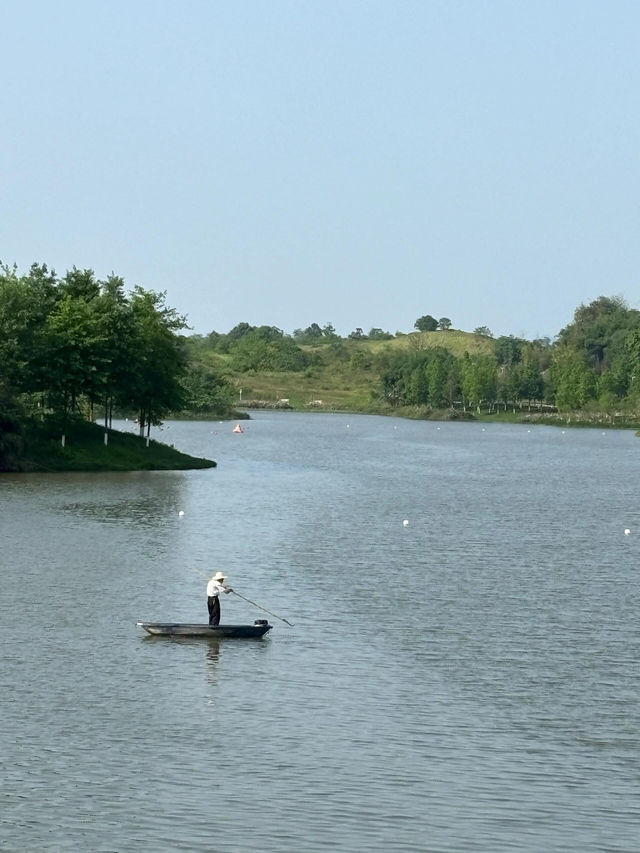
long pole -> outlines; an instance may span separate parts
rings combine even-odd
[[[276,614],[244,596],[232,589],[231,592],[247,602],[280,620],[284,622],[291,627],[295,626],[286,619]],[[208,576],[193,566],[189,566],[188,568],[195,572],[203,578],[208,579]]]
[[[294,627],[286,618],[281,617],[276,614],[244,596],[232,589],[231,592],[247,602],[280,620],[284,622],[289,626]]]

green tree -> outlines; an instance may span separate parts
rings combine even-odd
[[[497,367],[495,359],[491,356],[477,355],[472,358],[465,354],[462,370],[462,393],[466,404],[480,406],[483,401],[494,402],[497,397]]]
[[[241,322],[232,328],[227,334],[227,339],[231,342],[238,340],[244,336],[254,330],[255,327],[246,322]]]
[[[574,351],[571,347],[563,346],[556,351],[550,370],[552,385],[556,406],[562,411],[581,409],[589,400],[594,399],[597,392],[596,378],[594,373],[585,362],[583,355]]]
[[[59,284],[58,289],[61,296],[68,296],[73,299],[82,301],[88,303],[99,296],[100,292],[100,284],[96,279],[93,270],[88,269],[80,270],[74,266],[64,277]]]
[[[41,331],[52,308],[55,304],[57,297],[55,273],[50,273],[45,265],[32,265],[28,275],[19,277],[16,268],[0,264],[0,371],[9,385],[20,391],[27,392],[33,390],[33,378],[31,370],[36,335]]]
[[[61,417],[61,426],[64,433],[70,415],[76,412],[82,396],[96,397],[104,365],[104,338],[99,316],[91,302],[80,298],[75,298],[67,291],[57,303],[34,341],[30,372],[36,389],[43,392],[48,406]]]
[[[623,298],[602,296],[587,305],[581,305],[575,310],[573,323],[561,330],[558,337],[559,344],[567,346],[581,355],[587,366],[600,373],[607,368],[613,359],[624,351],[627,335],[634,330],[640,330],[640,312],[628,308]]]
[[[447,380],[448,374],[447,365],[444,359],[440,358],[433,358],[426,370],[428,381],[428,394],[430,403],[435,407],[439,408],[447,405]]]
[[[632,401],[636,402],[640,401],[640,331],[634,330],[626,335],[625,344],[624,362],[627,367],[628,374],[627,389],[627,394]]]
[[[497,391],[496,396],[499,401],[503,402],[505,406],[509,403],[513,403],[519,400],[521,395],[521,387],[519,365],[508,364],[499,366],[497,376]]]
[[[385,366],[382,375],[382,391],[384,398],[393,405],[422,405],[429,404],[438,409],[452,404],[459,392],[459,372],[457,359],[447,350],[441,347],[437,348],[399,353],[386,355],[384,362]]]
[[[494,343],[494,352],[498,365],[511,365],[521,362],[522,356],[524,341],[513,336],[499,336]]]
[[[321,327],[317,323],[313,323],[305,329],[304,334],[305,337],[311,340],[314,339],[319,339],[323,337],[323,331]]]
[[[371,340],[390,340],[393,336],[389,332],[385,332],[382,328],[375,327],[371,328],[367,336]]]
[[[188,411],[198,414],[213,414],[217,416],[226,415],[232,410],[236,392],[232,385],[209,367],[200,363],[189,367],[182,380],[184,406]]]
[[[426,404],[429,400],[429,383],[424,364],[417,363],[413,368],[409,376],[406,385],[405,398],[404,400],[405,404],[421,405]]]
[[[124,292],[124,279],[111,274],[100,286],[100,297],[93,303],[97,313],[100,330],[99,338],[102,343],[102,369],[97,382],[97,397],[94,401],[103,404],[105,428],[111,426],[114,406],[119,398],[126,400],[126,389],[133,383],[132,366],[136,359],[135,341],[136,333],[135,320],[131,304]]]
[[[539,364],[531,352],[528,351],[525,355],[522,363],[516,367],[516,371],[519,376],[520,382],[520,393],[521,397],[529,400],[541,400],[543,396],[543,391],[544,385]]]
[[[26,356],[25,339],[30,322],[28,293],[26,285],[19,279],[16,269],[2,265],[0,269],[0,376],[4,383],[4,391],[7,395],[9,386],[18,381],[23,372]]]
[[[429,315],[423,315],[416,320],[414,324],[414,328],[421,332],[426,332],[435,331],[438,327],[438,322],[433,316]]]
[[[605,408],[611,405],[612,401],[621,400],[626,397],[629,392],[634,373],[630,363],[629,355],[627,353],[614,357],[608,369],[604,370],[599,378],[598,387],[598,397],[606,400]]]
[[[121,388],[121,402],[131,405],[138,411],[140,435],[144,435],[145,427],[148,435],[151,425],[157,425],[168,412],[181,410],[184,398],[184,387],[182,383],[187,367],[186,354],[181,339],[175,333],[186,326],[185,319],[173,309],[166,307],[165,294],[145,290],[137,285],[131,297],[131,309],[133,317],[133,332],[131,360],[125,386]]]
[[[281,340],[272,342],[270,346],[271,352],[271,363],[272,369],[280,371],[291,371],[295,372],[304,370],[309,364],[309,358],[305,353],[294,341],[286,337]]]

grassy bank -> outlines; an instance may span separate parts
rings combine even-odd
[[[108,444],[104,443],[104,428],[88,422],[77,422],[67,427],[65,434],[65,447],[61,446],[61,431],[50,424],[29,422],[24,424],[20,435],[14,437],[10,452],[5,452],[0,467],[4,472],[67,471],[127,471],[150,470],[185,470],[215,467],[216,463],[211,460],[196,458],[180,452],[167,445],[151,440],[147,448],[145,439],[135,435],[108,429]]]
[[[438,421],[470,421],[570,427],[620,429],[640,430],[640,419],[630,414],[591,413],[582,411],[558,413],[542,413],[534,411],[529,412],[526,408],[506,411],[469,410],[465,411],[461,408],[449,409],[434,409],[428,406],[400,406],[392,407],[382,402],[368,401],[364,402],[352,397],[335,392],[324,395],[325,399],[316,401],[316,405],[309,406],[303,402],[304,398],[291,393],[290,402],[286,408],[296,411],[318,411],[378,415],[411,419]]]

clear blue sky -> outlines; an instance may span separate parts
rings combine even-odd
[[[342,335],[357,327],[409,331],[419,315],[448,316],[460,330],[486,325],[496,334],[554,337],[580,303],[605,295],[621,295],[640,308],[640,3],[635,0],[315,0],[266,0],[154,2],[147,0],[4,0],[1,13],[0,198],[0,258],[24,272],[33,261],[46,262],[60,273],[74,265],[123,276],[127,285],[167,291],[168,304],[187,315],[195,332],[226,331],[240,321],[292,329],[331,321]]]

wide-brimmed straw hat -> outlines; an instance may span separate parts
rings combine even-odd
[[[222,572],[218,571],[214,576],[214,580],[221,581],[225,579],[226,579],[226,577]]]

